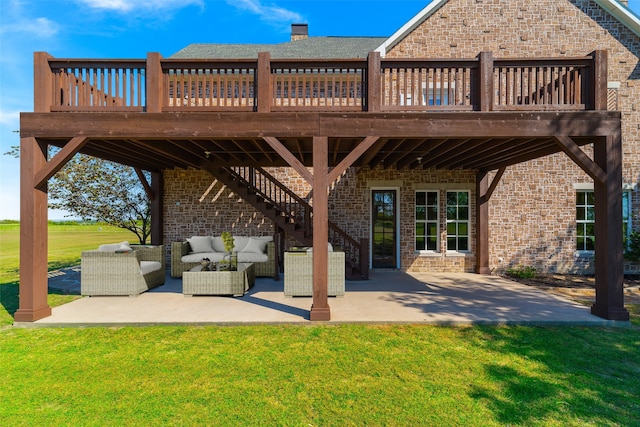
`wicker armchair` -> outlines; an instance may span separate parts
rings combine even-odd
[[[313,253],[299,252],[286,252],[284,256],[284,292],[286,297],[297,296],[313,296]],[[344,252],[328,252],[328,296],[344,296],[345,292],[345,256]]]
[[[97,250],[83,251],[81,255],[81,294],[91,296],[110,296],[125,295],[134,296],[146,291],[151,288],[164,284],[166,275],[165,266],[165,259],[163,246],[132,246],[133,251],[125,252],[101,251]],[[142,274],[141,265],[145,261],[160,262],[161,268]],[[145,262],[142,267],[147,267]]]

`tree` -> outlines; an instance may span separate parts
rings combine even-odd
[[[150,235],[151,208],[149,200],[135,170],[131,167],[77,153],[48,183],[49,208],[65,210],[73,216],[77,216],[84,220],[93,220],[110,224],[131,231],[136,234],[141,244],[145,244]],[[12,150],[4,154],[19,157],[19,147],[12,147]],[[149,175],[145,173],[145,177],[149,180]]]

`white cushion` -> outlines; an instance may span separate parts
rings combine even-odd
[[[254,236],[251,238],[267,241],[265,242],[269,242],[273,241],[273,236]]]
[[[249,242],[250,238],[249,237],[239,236],[234,236],[234,246],[233,251],[236,252],[240,252],[246,247]]]
[[[163,267],[162,266],[161,262],[155,261],[141,261],[140,264],[141,274],[145,275],[146,274],[159,270]]]
[[[223,241],[221,237],[217,236],[218,237],[212,237],[212,248],[217,252],[226,252],[225,246]]]
[[[211,252],[207,253],[192,253],[181,257],[181,261],[185,263],[195,263],[200,262],[204,258],[208,258],[212,262],[218,262],[224,259],[227,254],[224,252]]]
[[[190,238],[187,238],[187,242],[188,242],[191,248],[191,253],[215,252],[211,245],[212,244],[211,237],[207,236],[194,236]]]
[[[242,252],[238,253],[238,262],[247,262],[256,263],[267,262],[268,260],[268,255],[263,253],[264,254],[260,254],[252,252]]]
[[[124,242],[113,244],[104,244],[99,246],[98,250],[101,251],[107,252],[124,251],[130,251],[132,250],[130,246],[128,241],[122,241]]]
[[[268,241],[261,239],[249,238],[249,243],[239,252],[244,253],[251,253],[264,254]]]

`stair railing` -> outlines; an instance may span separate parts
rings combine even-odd
[[[269,204],[291,222],[301,224],[304,229],[304,236],[312,237],[312,208],[307,201],[296,194],[263,169],[258,167],[233,166],[224,168],[232,177],[243,185],[252,189]],[[359,267],[362,278],[368,279],[368,239],[364,239],[360,242],[350,236],[334,223],[329,220],[329,240],[334,246],[339,247],[345,252],[345,258],[351,265]]]

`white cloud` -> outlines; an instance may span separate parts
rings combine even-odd
[[[259,16],[262,20],[273,23],[283,23],[299,22],[303,20],[302,16],[294,11],[291,11],[275,5],[265,5],[259,0],[227,0],[228,4],[242,10],[248,11]]]
[[[0,33],[14,34],[21,33],[25,33],[38,38],[51,38],[59,32],[60,27],[56,22],[44,17],[36,18],[32,20],[27,18],[22,17],[10,24],[1,26]]]
[[[187,6],[194,5],[203,6],[203,0],[78,0],[80,3],[93,9],[104,10],[109,10],[122,13],[128,13],[136,11],[146,12],[147,11],[162,11],[179,9]]]

